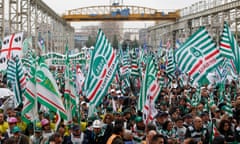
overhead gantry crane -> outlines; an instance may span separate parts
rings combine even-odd
[[[175,21],[180,18],[180,11],[178,10],[160,10],[144,7],[137,6],[117,5],[112,5],[108,6],[107,5],[103,6],[95,6],[80,8],[71,10],[67,10],[69,11],[61,17],[64,19],[69,22],[90,21],[140,21],[138,20],[145,21],[152,21],[167,20],[171,20]]]

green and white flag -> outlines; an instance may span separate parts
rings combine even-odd
[[[196,92],[192,95],[191,104],[193,107],[199,106],[197,105],[200,103],[201,99],[201,88],[199,87],[197,87]]]
[[[157,81],[157,69],[153,59],[152,56],[149,56],[148,59],[148,61],[146,69],[142,83],[141,87],[140,94],[138,101],[138,110],[142,111],[146,102],[148,96],[150,96],[149,99],[151,96],[151,101],[154,103],[157,97],[159,92],[160,92],[160,86],[158,82]]]
[[[240,73],[240,49],[234,36],[229,29],[228,34],[230,41],[230,45],[234,56],[233,61],[234,64],[236,69],[237,75],[239,75]]]
[[[130,86],[130,81],[129,77],[125,77],[122,81],[121,79],[121,92],[124,94],[126,94],[126,91],[129,87],[130,89],[131,84]]]
[[[222,56],[226,57],[231,59],[234,58],[234,54],[231,48],[231,32],[227,23],[225,22],[224,21],[224,26],[223,31],[222,33],[220,42],[219,47],[220,52]]]
[[[103,97],[106,93],[111,83],[113,78],[115,75],[118,63],[118,58],[113,48],[101,29],[100,29],[97,37],[95,47],[93,51],[91,59],[90,66],[87,77],[86,76],[85,87],[84,85],[86,95],[89,100],[91,106],[89,107],[95,108],[97,107],[94,107],[99,105]],[[94,111],[90,108],[89,113],[90,114]]]
[[[36,120],[38,114],[37,110],[37,106],[36,89],[36,76],[35,78],[36,70],[36,65],[35,61],[32,61],[29,74],[28,78],[29,77],[27,82],[25,91],[23,96],[24,96],[23,104],[22,115],[22,120],[27,123],[29,123],[34,120]]]
[[[135,52],[134,51],[132,55],[131,68],[131,76],[134,77],[140,77],[140,70],[138,66],[137,57]]]
[[[129,54],[127,50],[125,53],[124,51],[124,54],[122,58],[122,67],[120,69],[121,74],[121,78],[124,79],[125,77],[129,77],[130,72],[131,74],[130,69],[131,71],[130,67],[129,58]]]
[[[203,80],[205,80],[208,73],[222,62],[222,58],[219,50],[216,46],[212,39],[209,35],[207,31],[204,27],[202,27],[198,30],[176,51],[175,56],[175,61],[176,61],[178,65],[180,70],[184,73],[188,73],[189,76],[193,79],[193,83],[198,83],[199,85],[203,84]]]
[[[76,110],[76,95],[73,82],[72,79],[72,73],[70,71],[70,63],[68,51],[68,45],[66,45],[65,60],[65,71],[64,75],[65,79],[65,86],[64,91],[65,107],[67,111],[68,119],[68,121],[72,121],[74,111]]]
[[[26,82],[26,77],[23,71],[23,68],[20,60],[18,56],[17,56],[13,59],[9,59],[8,63],[7,72],[7,77],[8,83],[9,81],[14,92],[14,103],[15,107],[18,107],[21,103],[22,105],[22,100],[23,100],[22,96],[25,90]]]
[[[174,60],[173,51],[172,49],[171,49],[168,54],[168,56],[166,68],[166,73],[169,79],[173,80],[173,79],[175,76],[175,70],[176,68]]]
[[[148,59],[147,67],[145,73],[142,85],[140,92],[140,95],[138,101],[138,110],[143,111],[143,119],[144,119],[146,124],[153,120],[154,116],[157,114],[157,110],[155,108],[155,102],[157,98],[160,91],[160,86],[158,82],[157,75],[157,68],[155,64],[152,56],[151,55]]]
[[[38,102],[39,102],[44,106],[55,112],[58,110],[61,116],[61,118],[66,119],[67,119],[66,111],[62,101],[60,91],[59,93],[58,87],[55,80],[52,75],[52,74],[49,70],[48,66],[45,63],[43,59],[43,58],[40,57],[39,62],[39,66],[37,67],[36,76],[36,81],[37,96]]]
[[[231,101],[231,95],[229,94],[225,94],[225,104],[222,109],[226,112],[229,117],[232,117],[233,115],[233,113]]]

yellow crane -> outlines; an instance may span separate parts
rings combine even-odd
[[[106,5],[104,6],[94,6],[81,8],[70,10],[65,14],[62,16],[65,20],[70,22],[83,21],[140,21],[138,20],[145,21],[151,21],[168,20],[172,20],[174,21],[180,18],[180,11],[178,10],[160,10],[144,7],[137,6],[117,5],[112,5],[108,6]]]

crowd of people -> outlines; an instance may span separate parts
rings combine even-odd
[[[123,94],[116,88],[112,85],[107,95],[106,94],[94,115],[88,115],[88,109],[89,103],[86,97],[82,96],[79,97],[80,121],[77,117],[73,117],[73,120],[67,122],[62,120],[60,124],[56,125],[56,112],[39,111],[37,121],[28,124],[23,121],[21,115],[21,109],[14,109],[10,107],[0,111],[0,143],[7,144],[95,144],[209,144],[240,143],[240,89],[237,88],[237,82],[232,82],[224,85],[224,94],[229,93],[229,97],[231,101],[231,106],[232,116],[224,108],[227,104],[227,100],[220,101],[220,87],[207,85],[200,88],[200,100],[194,107],[189,101],[197,92],[197,88],[189,85],[185,86],[180,86],[180,84],[173,88],[163,87],[159,95],[155,106],[158,111],[153,120],[146,123],[143,117],[143,113],[136,108],[138,97],[127,93]],[[213,95],[214,100],[214,104],[210,104],[210,95]]]

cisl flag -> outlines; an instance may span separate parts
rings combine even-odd
[[[19,32],[21,33],[18,33],[7,36],[3,39],[1,51],[0,50],[1,54],[0,58],[5,58],[10,59],[8,58],[15,57],[17,54],[21,59],[22,54],[22,50],[23,38],[23,32]]]
[[[94,107],[99,105],[103,97],[106,93],[111,83],[113,78],[115,75],[118,63],[118,58],[114,50],[106,37],[102,31],[103,30],[99,30],[98,35],[91,59],[90,66],[90,70],[89,68],[88,74],[84,83],[84,88],[87,98],[89,99],[90,105],[92,108],[96,108],[97,107]],[[93,112],[89,108],[89,113]]]
[[[189,73],[187,74],[193,79],[193,83],[204,84],[204,80],[209,72],[215,68],[221,63],[223,59],[220,53],[220,51],[216,46],[216,45],[213,40],[208,33],[206,29],[207,28],[202,27],[194,33],[175,53],[175,59],[178,65],[180,70],[185,73]]]

